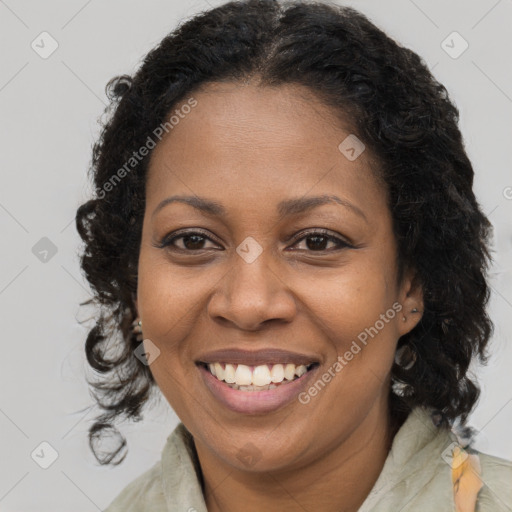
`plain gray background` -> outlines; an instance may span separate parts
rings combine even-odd
[[[87,367],[84,354],[86,328],[77,322],[86,316],[77,304],[89,298],[89,289],[78,267],[79,239],[74,226],[75,209],[88,198],[91,188],[86,176],[92,144],[100,130],[97,122],[107,101],[103,87],[113,75],[134,72],[145,54],[181,20],[223,2],[200,0],[190,2],[151,0],[140,2],[85,0],[58,1],[0,0],[0,32],[1,52],[0,85],[2,186],[0,190],[0,222],[2,237],[2,263],[0,269],[0,312],[4,350],[0,365],[0,461],[0,510],[7,512],[90,512],[104,509],[124,486],[158,461],[163,444],[178,420],[164,399],[139,423],[119,426],[128,439],[129,453],[123,464],[115,469],[98,466],[87,445],[87,430],[98,411],[90,397],[85,378]],[[355,6],[398,41],[420,54],[449,92],[461,112],[461,129],[476,172],[474,191],[494,226],[494,260],[490,282],[493,292],[489,310],[496,328],[492,343],[493,356],[488,368],[478,370],[483,394],[470,423],[479,430],[477,449],[506,458],[512,458],[510,427],[512,423],[512,227],[512,174],[511,169],[512,73],[510,64],[512,0],[435,1],[417,0],[362,0],[338,3]],[[45,59],[40,54],[51,49],[52,40],[40,33],[47,31],[59,47]],[[45,470],[35,460],[50,460],[54,449],[57,459]],[[42,262],[39,247],[54,247]]]

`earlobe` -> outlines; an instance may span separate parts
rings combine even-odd
[[[418,324],[422,317],[424,309],[423,294],[423,288],[417,273],[412,270],[404,281],[404,285],[402,289],[401,297],[402,311],[400,326],[399,328],[401,336],[409,332]]]

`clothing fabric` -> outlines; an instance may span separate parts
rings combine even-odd
[[[445,427],[436,427],[431,417],[431,411],[421,407],[414,408],[396,435],[379,477],[358,512],[512,512],[512,462],[462,447],[453,433]],[[192,436],[180,422],[169,436],[162,452],[161,460],[125,487],[104,512],[207,512],[202,490],[200,467]]]

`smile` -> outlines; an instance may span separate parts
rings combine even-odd
[[[310,384],[313,380],[320,367],[319,363],[304,364],[296,365],[292,363],[260,364],[256,366],[230,363],[207,363],[200,362],[196,363],[201,379],[209,392],[214,404],[218,404],[236,413],[252,415],[267,414],[281,409],[294,403],[299,405],[298,397]]]
[[[207,369],[216,379],[227,384],[230,388],[241,391],[266,391],[291,382],[299,378],[312,368],[317,363],[312,363],[308,365],[288,363],[266,364],[255,366],[251,366],[243,364],[236,364],[216,362],[214,363],[202,363],[203,367]]]

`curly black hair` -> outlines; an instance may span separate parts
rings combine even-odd
[[[481,210],[473,192],[473,169],[458,127],[459,113],[444,87],[432,76],[426,64],[417,54],[394,41],[357,10],[321,2],[246,0],[229,2],[184,21],[147,54],[136,74],[113,77],[106,88],[110,103],[100,137],[93,147],[90,172],[96,188],[92,198],[77,208],[76,225],[85,246],[80,259],[81,267],[94,292],[93,304],[98,312],[85,344],[87,360],[101,380],[88,382],[97,392],[92,394],[103,412],[89,429],[89,445],[100,464],[120,464],[126,454],[124,437],[116,449],[100,457],[95,444],[108,431],[118,432],[113,423],[118,416],[140,421],[141,411],[156,383],[148,367],[132,354],[140,343],[131,325],[136,317],[137,268],[145,203],[145,177],[151,151],[127,170],[126,163],[149,141],[157,126],[163,125],[175,106],[208,82],[257,80],[262,87],[295,84],[306,86],[351,127],[377,161],[374,175],[385,183],[397,242],[399,279],[406,268],[414,268],[424,293],[424,310],[419,324],[397,342],[415,352],[418,360],[411,368],[395,363],[392,368],[393,381],[402,385],[402,392],[390,393],[390,414],[403,420],[414,405],[422,405],[438,411],[449,425],[456,420],[465,423],[479,396],[479,388],[468,374],[469,365],[476,356],[484,364],[487,360],[486,347],[494,327],[485,310],[490,294],[485,275],[490,259],[488,243],[493,228]]]

